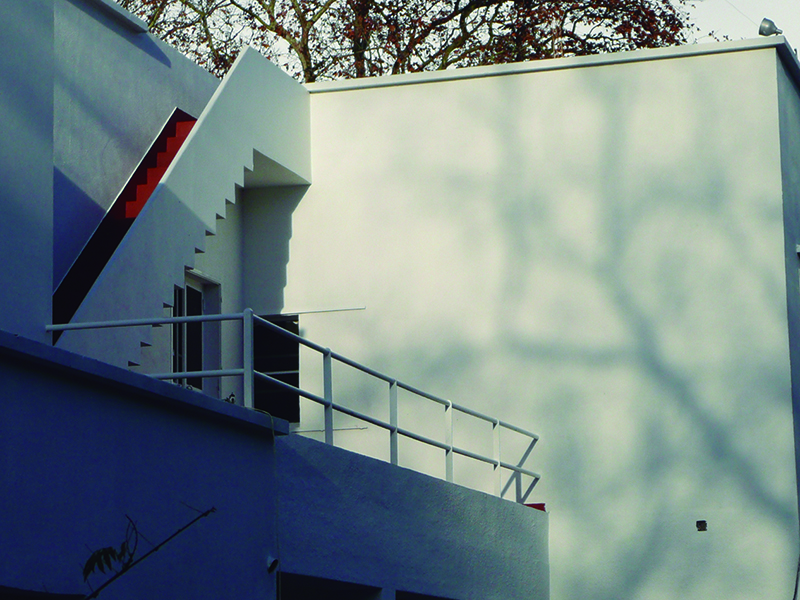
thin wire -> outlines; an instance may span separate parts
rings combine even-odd
[[[748,20],[755,25],[759,24],[754,21],[746,14],[736,6],[729,0],[724,0],[728,4]]]

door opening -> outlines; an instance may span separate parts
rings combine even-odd
[[[172,349],[172,369],[173,373],[220,369],[220,322],[173,324],[171,337]],[[194,274],[187,273],[184,287],[175,287],[172,314],[176,316],[195,316],[220,313],[221,305],[220,284]],[[219,397],[219,383],[218,378],[187,377],[175,381],[202,391],[215,397]]]

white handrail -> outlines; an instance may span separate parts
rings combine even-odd
[[[156,379],[183,379],[193,377],[242,377],[244,381],[244,406],[254,408],[255,379],[267,381],[280,388],[300,396],[323,406],[325,442],[334,445],[333,413],[339,412],[386,430],[390,435],[390,463],[399,465],[398,436],[403,436],[445,451],[445,479],[454,482],[453,456],[459,455],[491,465],[494,471],[494,494],[502,497],[512,484],[516,481],[516,502],[523,502],[541,478],[540,473],[522,467],[540,437],[522,428],[454,403],[408,385],[308,340],[254,314],[250,308],[240,313],[176,317],[168,317],[50,325],[46,326],[47,332],[203,322],[241,321],[243,325],[243,366],[238,368],[151,374]],[[265,327],[321,354],[323,361],[323,393],[322,397],[254,369],[254,339],[253,330],[256,325]],[[388,383],[389,389],[389,423],[335,403],[333,399],[333,364],[334,360]],[[397,389],[401,389],[445,407],[444,443],[398,426]],[[488,457],[453,444],[453,410],[492,424],[493,456]],[[501,427],[531,439],[518,465],[502,461],[500,453],[500,431]],[[501,473],[502,468],[512,472],[506,484],[502,486]],[[522,475],[532,479],[526,491],[522,491]]]

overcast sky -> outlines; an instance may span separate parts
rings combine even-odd
[[[702,30],[698,37],[712,29],[733,39],[748,39],[758,37],[759,24],[764,17],[770,18],[784,33],[792,47],[797,48],[800,44],[800,0],[694,0],[695,8],[689,10],[693,20]],[[712,40],[706,38],[697,40],[703,42]]]

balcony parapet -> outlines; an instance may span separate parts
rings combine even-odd
[[[256,315],[249,308],[240,313],[139,319],[47,325],[47,331],[83,330],[235,321],[241,322],[243,358],[241,367],[149,374],[152,379],[177,381],[189,378],[237,377],[243,379],[243,406],[254,410],[255,381],[261,380],[281,389],[295,394],[322,406],[324,411],[324,442],[334,446],[334,413],[340,413],[385,430],[389,435],[389,462],[394,465],[400,465],[399,438],[404,437],[444,451],[445,480],[455,484],[454,467],[454,456],[459,455],[491,466],[493,471],[493,487],[495,496],[504,497],[511,487],[515,484],[515,501],[523,504],[532,490],[541,478],[540,474],[524,466],[539,439],[538,435],[522,428],[429,393],[377,371],[306,339]],[[319,395],[279,380],[271,373],[260,372],[254,368],[254,331],[255,327],[264,327],[320,354],[323,368],[323,396]],[[333,377],[333,363],[345,365],[387,384],[389,412],[389,423],[334,402]],[[417,397],[442,406],[444,415],[442,440],[437,440],[398,425],[398,390],[403,390]],[[493,451],[490,457],[454,444],[454,413],[467,415],[491,426]],[[522,436],[527,440],[525,449],[516,462],[509,462],[501,456],[500,434],[503,430]],[[509,474],[504,482],[503,474]]]

